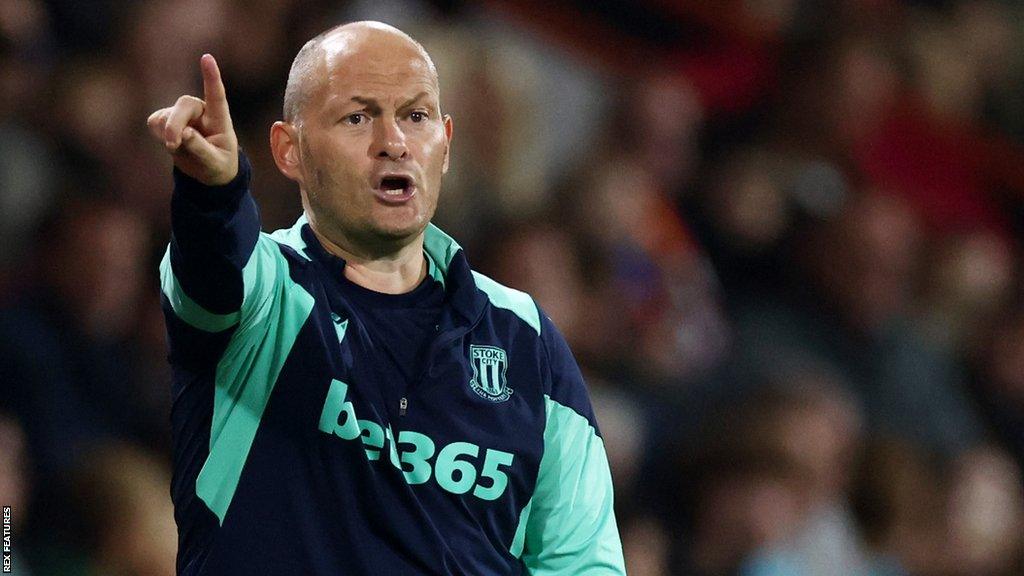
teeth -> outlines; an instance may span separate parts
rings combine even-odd
[[[389,176],[382,179],[379,186],[380,190],[386,195],[391,196],[399,196],[405,194],[408,190],[410,184],[406,178]]]

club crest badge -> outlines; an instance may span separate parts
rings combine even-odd
[[[498,347],[470,345],[470,362],[473,372],[473,377],[469,384],[474,392],[483,398],[496,402],[503,402],[509,399],[513,392],[508,386],[506,375],[508,363],[506,351]]]

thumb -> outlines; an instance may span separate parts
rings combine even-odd
[[[178,153],[183,153],[191,156],[205,165],[210,166],[215,165],[218,161],[218,150],[192,127],[186,127],[182,132],[182,138]]]
[[[217,148],[192,127],[187,127],[183,130],[181,144],[174,155],[176,163],[187,173],[209,185],[217,185],[229,182],[234,178],[234,172],[238,172],[233,158],[227,158],[227,152]]]

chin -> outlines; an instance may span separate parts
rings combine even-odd
[[[423,221],[396,223],[382,223],[375,227],[374,232],[379,238],[395,241],[406,239],[410,239],[421,233],[426,227],[428,220],[421,220]]]

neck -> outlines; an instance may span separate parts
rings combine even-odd
[[[345,260],[344,276],[355,284],[373,291],[388,294],[403,294],[411,291],[423,281],[427,274],[427,263],[423,253],[423,233],[419,234],[413,241],[391,252],[381,255],[362,250],[348,243],[332,241],[311,226],[314,234],[326,251]]]

